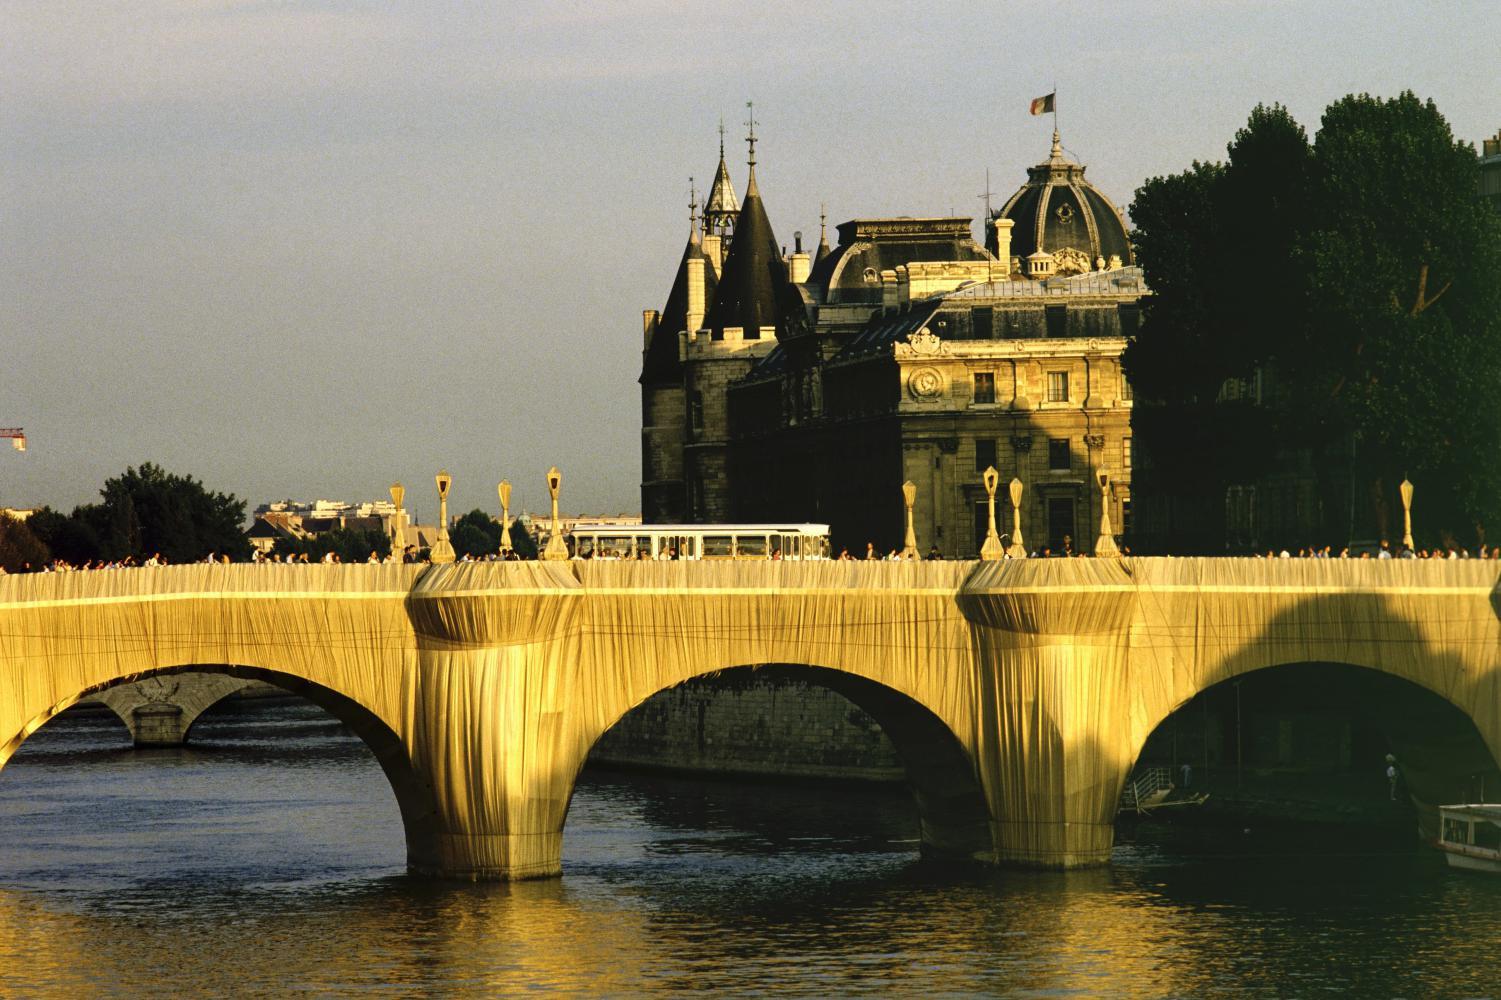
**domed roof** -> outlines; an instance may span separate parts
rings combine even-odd
[[[1126,265],[1134,262],[1124,218],[1111,201],[1084,178],[1086,167],[1064,158],[1059,134],[1055,131],[1050,159],[1028,169],[1029,179],[993,217],[1012,220],[1010,255],[1024,259],[1043,250],[1058,260],[1058,274],[1094,270],[1097,260],[1117,257]],[[994,232],[986,234],[988,248],[996,252]]]

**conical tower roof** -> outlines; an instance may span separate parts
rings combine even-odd
[[[692,224],[692,231],[679,264],[667,301],[644,355],[642,373],[639,381],[643,384],[680,383],[682,375],[678,334],[686,329],[688,297],[688,261],[696,258],[704,260],[705,303],[713,302],[718,282],[714,269],[703,250],[695,217]]]
[[[778,303],[783,301],[788,282],[787,271],[759,194],[752,158],[745,200],[741,207],[734,237],[719,280],[717,291],[707,312],[705,326],[713,331],[717,339],[726,327],[742,327],[747,340],[758,338],[762,327],[773,326],[782,332],[782,313]]]
[[[814,268],[830,254],[831,248],[827,240],[826,227],[826,213],[821,206],[820,219],[820,240],[812,264]]]
[[[705,230],[712,234],[728,234],[735,230],[740,209],[725,160],[723,137],[723,127],[721,124],[720,156],[715,178],[707,199],[704,210]]]

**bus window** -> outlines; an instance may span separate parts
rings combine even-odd
[[[708,559],[713,558],[730,558],[733,554],[733,535],[704,535],[699,539],[701,546],[701,553],[700,558]]]
[[[765,535],[735,535],[736,557],[747,559],[763,559],[768,556],[767,539]]]

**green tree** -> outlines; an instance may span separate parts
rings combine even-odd
[[[272,551],[284,557],[298,557],[305,554],[310,562],[321,562],[329,552],[335,553],[342,563],[367,562],[372,551],[383,560],[390,552],[390,539],[384,532],[350,528],[340,528],[304,538],[282,538],[277,540]]]
[[[0,512],[0,568],[9,573],[37,571],[50,562],[51,556],[47,547],[23,521]]]
[[[1258,107],[1230,144],[1226,165],[1195,164],[1183,174],[1147,181],[1132,207],[1138,255],[1154,293],[1124,360],[1139,400],[1132,421],[1142,461],[1136,482],[1142,495],[1191,509],[1190,523],[1221,526],[1224,487],[1279,471],[1313,476],[1323,541],[1363,529],[1394,531],[1395,483],[1406,473],[1420,483],[1424,518],[1437,530],[1466,534],[1501,515],[1501,294],[1501,223],[1477,193],[1477,161],[1473,148],[1456,140],[1434,105],[1407,92],[1391,100],[1352,95],[1330,106],[1312,143],[1283,107]],[[1175,549],[1212,551],[1226,544],[1222,532],[1210,529],[1164,541]],[[1259,405],[1228,389],[1256,378],[1263,389]],[[1370,511],[1357,527],[1350,511]],[[1272,539],[1293,545],[1316,539]]]
[[[100,533],[101,557],[114,560],[131,554],[139,559],[160,551],[172,563],[197,561],[212,553],[238,559],[248,558],[249,548],[243,534],[245,502],[223,493],[211,492],[193,477],[171,474],[149,462],[106,481],[96,515],[106,528]],[[96,516],[85,510],[74,515],[86,520]]]
[[[101,549],[99,536],[95,526],[97,519],[97,506],[76,507],[72,515],[63,514],[48,507],[39,508],[28,520],[28,527],[48,548],[53,558],[61,559],[73,565],[84,565],[99,558]]]

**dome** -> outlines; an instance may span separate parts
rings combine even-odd
[[[1125,221],[1111,201],[1084,178],[1085,167],[1064,158],[1059,135],[1055,131],[1050,159],[1028,169],[1029,179],[993,217],[1012,220],[1010,255],[1024,259],[1043,251],[1055,258],[1057,274],[1076,273],[1097,269],[1100,261],[1117,257],[1122,264],[1134,263]],[[986,235],[988,246],[995,253],[994,231]]]

